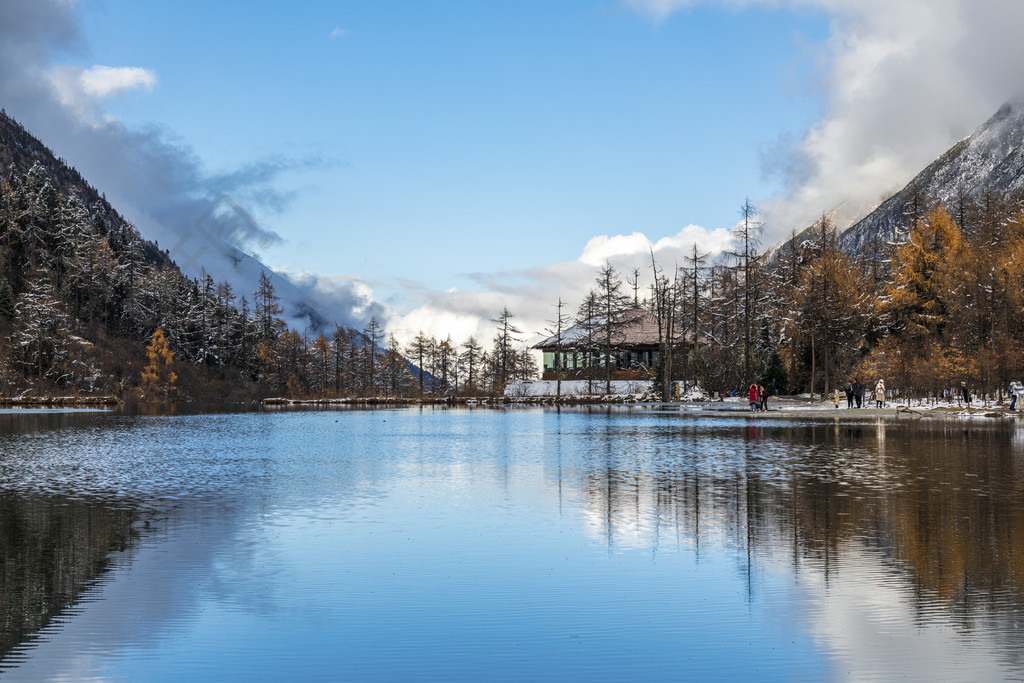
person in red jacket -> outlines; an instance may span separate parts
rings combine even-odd
[[[751,411],[757,411],[760,401],[760,397],[758,387],[756,384],[751,384],[749,390],[748,399],[749,399]]]

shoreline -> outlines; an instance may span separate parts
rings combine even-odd
[[[98,406],[109,407],[122,405],[123,401],[115,396],[99,396],[87,397],[65,396],[35,397],[0,397],[0,408],[42,408],[46,407],[75,408],[94,407]]]
[[[395,407],[438,406],[498,408],[534,407],[575,409],[616,408],[651,409],[705,417],[746,417],[750,419],[827,419],[842,421],[853,421],[869,418],[885,418],[906,420],[923,419],[978,418],[1015,420],[1023,411],[1011,411],[1005,406],[975,407],[967,408],[949,405],[919,406],[891,403],[883,408],[836,408],[830,405],[798,398],[777,398],[769,402],[768,411],[750,411],[746,401],[664,402],[625,397],[605,397],[589,396],[558,400],[553,397],[446,398],[402,399],[369,398],[355,399],[298,399],[276,398],[264,399],[259,405],[264,408]]]
[[[750,411],[746,401],[734,400],[719,401],[671,402],[652,401],[648,397],[606,396],[576,396],[556,401],[553,397],[481,397],[391,398],[378,397],[333,399],[290,399],[282,397],[267,398],[249,405],[248,409],[268,409],[349,407],[353,408],[437,406],[493,408],[533,407],[576,408],[630,408],[651,409],[711,418],[720,417],[759,419],[829,419],[839,421],[854,421],[869,418],[883,418],[907,420],[924,419],[968,419],[1015,420],[1024,415],[1024,411],[1010,411],[1006,405],[967,408],[953,405],[914,406],[892,403],[883,408],[836,408],[831,405],[796,397],[776,397],[769,401],[768,411]],[[41,397],[0,397],[0,409],[17,408],[116,408],[125,406],[125,402],[115,396],[76,397],[72,396],[45,396]],[[214,411],[238,406],[212,406],[205,406]]]

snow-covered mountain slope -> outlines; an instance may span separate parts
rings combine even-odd
[[[979,197],[982,193],[992,192],[1005,196],[1024,190],[1024,101],[1016,100],[1003,105],[990,119],[968,136],[954,145],[903,188],[884,202],[875,210],[845,231],[840,238],[841,249],[851,254],[862,252],[877,238],[884,240],[891,239],[897,228],[906,222],[906,216],[916,199],[938,200],[955,212],[962,201]]]
[[[188,277],[198,278],[205,270],[216,282],[230,282],[237,297],[252,297],[264,272],[269,275],[284,309],[284,316],[290,327],[300,332],[330,333],[338,323],[360,329],[371,316],[383,317],[384,310],[369,294],[349,282],[314,276],[292,276],[274,271],[261,262],[258,255],[260,242],[266,235],[245,211],[226,196],[211,200],[193,199],[189,211],[177,213],[196,217],[184,222],[149,215],[142,207],[134,207],[118,201],[118,211],[107,200],[106,193],[94,187],[78,172],[5,112],[0,111],[0,179],[11,173],[24,174],[38,164],[59,193],[74,193],[88,206],[91,214],[114,226],[126,226],[130,216],[143,239],[146,261],[162,267],[172,262]]]

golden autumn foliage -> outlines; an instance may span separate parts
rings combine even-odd
[[[897,248],[893,266],[893,280],[888,290],[889,307],[902,324],[900,335],[905,342],[922,343],[927,336],[940,331],[945,323],[948,295],[954,280],[962,266],[963,247],[960,230],[947,211],[940,206],[929,210],[921,221],[912,226],[908,241]]]
[[[966,383],[973,390],[992,393],[1024,374],[1024,210],[1009,211],[984,222],[974,221],[971,232],[964,232],[945,208],[937,204],[910,226],[908,240],[895,248],[892,261],[892,275],[878,306],[889,331],[856,366],[861,376],[885,376],[906,395],[936,395],[943,389]]]
[[[176,388],[177,374],[171,370],[175,353],[170,350],[161,327],[157,328],[153,335],[151,343],[146,347],[148,363],[143,370],[142,375],[141,390],[144,397],[166,399],[172,396]]]

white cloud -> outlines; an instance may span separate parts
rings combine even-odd
[[[788,10],[819,10],[830,16],[831,34],[824,48],[831,61],[820,84],[825,113],[822,119],[788,150],[790,158],[766,157],[765,170],[788,169],[786,194],[758,200],[771,242],[814,221],[823,212],[838,208],[841,225],[866,213],[956,142],[993,115],[1000,105],[1019,94],[1024,86],[1019,74],[1024,66],[1024,42],[1016,35],[1024,21],[1024,3],[995,0],[621,0],[624,5],[658,22],[671,20],[671,14],[699,5],[717,7],[732,11],[755,6]]]
[[[49,74],[51,85],[59,102],[67,109],[73,112],[80,121],[92,124],[99,122],[98,104],[103,99],[137,89],[152,89],[158,81],[153,71],[139,67],[114,67],[95,65],[87,69],[70,66],[56,66]]]
[[[710,230],[691,224],[675,235],[662,238],[653,244],[644,233],[636,232],[629,235],[602,235],[591,238],[586,244],[578,261],[591,266],[600,267],[607,261],[623,257],[644,257],[648,262],[652,249],[657,257],[660,252],[675,250],[682,252],[696,244],[701,252],[720,252],[728,246],[730,235],[727,229]]]
[[[661,270],[670,273],[678,266],[684,265],[695,244],[702,253],[710,253],[712,258],[730,245],[730,231],[723,229],[710,230],[691,224],[674,235],[663,237],[654,242],[641,232],[624,235],[602,235],[589,239],[577,260],[540,266],[524,271],[477,275],[478,290],[407,291],[407,296],[414,301],[414,308],[406,313],[393,312],[386,325],[386,330],[406,345],[419,331],[440,339],[450,336],[460,345],[471,335],[487,346],[495,334],[493,319],[505,306],[516,315],[515,322],[523,331],[522,338],[527,343],[533,343],[548,335],[559,297],[565,305],[563,312],[572,317],[589,290],[595,287],[599,268],[611,262],[623,281],[623,292],[632,296],[633,290],[627,281],[636,271],[639,275],[638,296],[644,298],[652,279],[651,250]]]
[[[347,36],[349,34],[348,30],[336,27],[330,32],[329,39],[333,40]]]
[[[155,73],[150,70],[139,67],[114,67],[95,65],[91,68],[82,71],[79,78],[83,91],[90,96],[101,98],[110,96],[128,90],[139,88],[153,89],[157,81]]]

